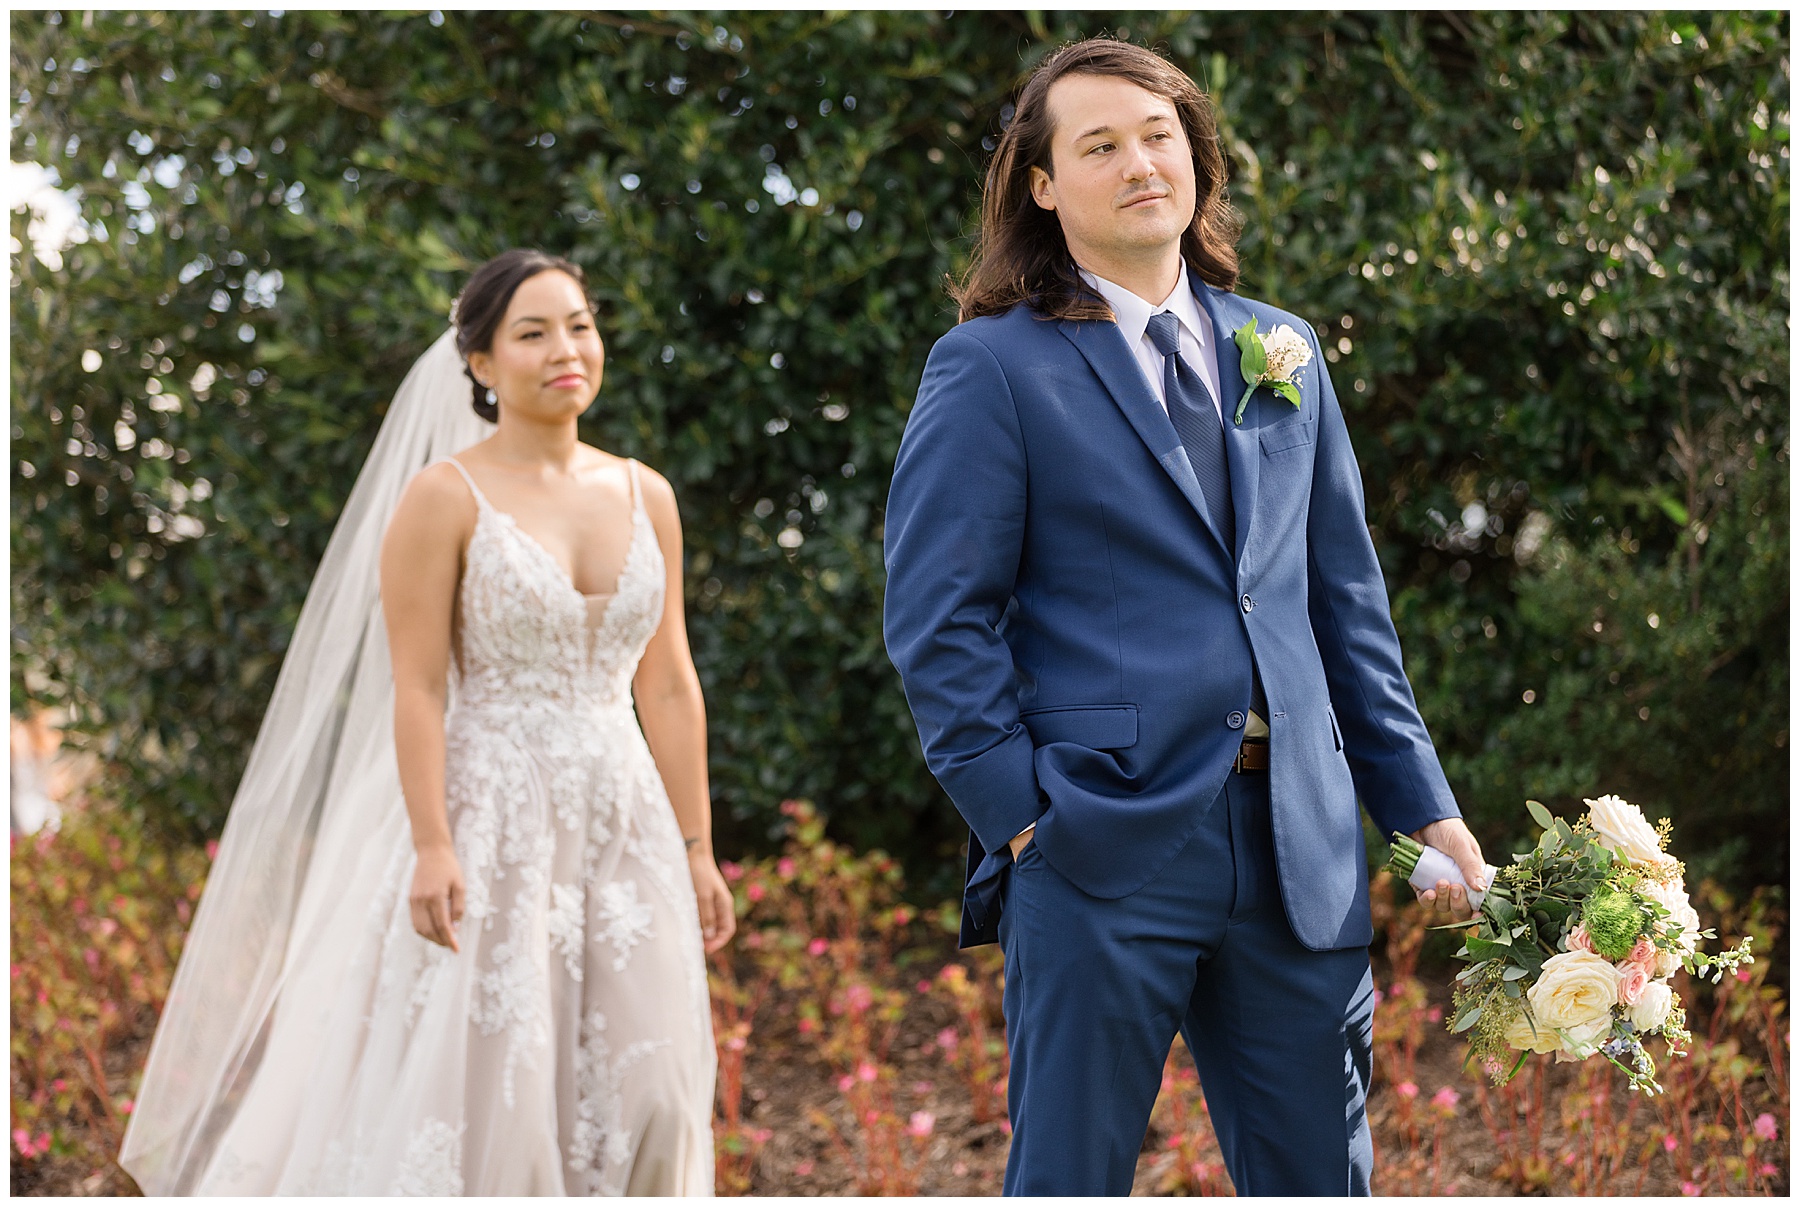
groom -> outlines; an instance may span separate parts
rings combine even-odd
[[[1027,82],[987,175],[978,257],[958,295],[963,322],[933,347],[897,460],[886,522],[886,636],[933,771],[972,828],[962,945],[1003,944],[1012,1136],[1007,1194],[1127,1194],[1172,1036],[1179,1029],[1196,1061],[1230,1174],[1240,1194],[1368,1194],[1372,1150],[1365,1118],[1373,997],[1367,948],[1372,936],[1359,797],[1381,832],[1404,831],[1445,850],[1478,886],[1481,853],[1461,820],[1405,677],[1346,428],[1309,323],[1236,294],[1236,224],[1208,100],[1188,78],[1151,51],[1094,39],[1052,54]],[[1252,322],[1259,336],[1287,324],[1311,358],[1291,376],[1299,407],[1264,385],[1236,417],[1246,387],[1232,333]],[[1445,918],[1469,916],[1460,885],[1422,893]]]

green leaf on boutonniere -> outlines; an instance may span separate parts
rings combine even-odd
[[[1240,370],[1245,381],[1253,385],[1260,382],[1267,369],[1267,357],[1260,338],[1257,334],[1255,320],[1253,319],[1234,332],[1234,339],[1240,349]]]
[[[1267,370],[1267,355],[1261,339],[1256,332],[1256,324],[1253,318],[1234,332],[1234,339],[1240,349],[1240,373],[1246,383],[1246,388],[1237,405],[1233,419],[1234,425],[1241,425],[1247,404]]]

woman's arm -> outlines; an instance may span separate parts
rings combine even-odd
[[[633,682],[633,694],[643,731],[672,805],[687,848],[707,952],[720,949],[736,931],[731,895],[716,867],[711,841],[704,702],[687,639],[684,613],[682,543],[678,510],[672,486],[660,475],[646,469],[641,472],[645,506],[655,528],[666,565],[667,582],[663,617],[641,660]]]
[[[418,858],[410,895],[414,929],[427,939],[459,951],[455,928],[464,910],[464,884],[448,825],[444,792],[445,750],[444,723],[454,604],[461,571],[462,550],[473,527],[475,506],[465,484],[450,466],[433,466],[418,475],[403,494],[383,540],[380,565],[381,596],[395,681],[395,743],[400,779]]]

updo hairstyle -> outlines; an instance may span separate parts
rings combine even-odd
[[[487,422],[498,422],[498,404],[489,400],[489,391],[474,376],[466,363],[473,352],[491,352],[494,335],[518,287],[530,278],[547,271],[559,271],[574,279],[586,298],[587,288],[584,271],[571,261],[534,249],[514,248],[489,260],[472,275],[454,304],[453,321],[457,331],[457,348],[465,363],[465,372],[472,384],[472,405],[476,413]]]

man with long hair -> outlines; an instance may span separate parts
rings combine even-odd
[[[1058,50],[1026,81],[987,174],[977,257],[955,292],[963,320],[931,352],[895,468],[886,525],[886,635],[932,770],[972,828],[962,944],[1003,944],[1012,1140],[1005,1185],[1008,1194],[1127,1193],[1174,1032],[1189,1044],[1235,1188],[1247,1194],[1368,1194],[1372,1150],[1365,1116],[1373,1000],[1367,946],[1373,936],[1358,796],[1382,832],[1407,832],[1451,854],[1469,885],[1480,888],[1481,852],[1462,821],[1405,677],[1345,424],[1309,323],[1237,294],[1236,233],[1210,101],[1187,76],[1150,50],[1098,38]],[[1420,896],[1446,919],[1470,916],[1463,886],[1443,882]]]

